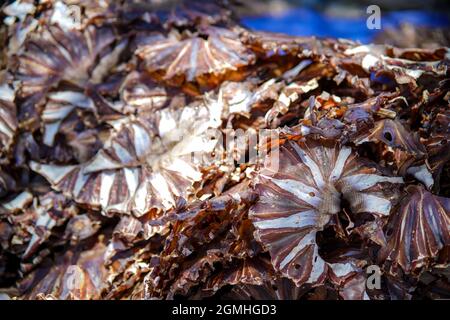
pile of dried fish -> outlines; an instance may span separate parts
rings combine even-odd
[[[255,32],[242,27],[224,3],[187,1],[168,10],[155,8],[149,1],[18,0],[2,8],[0,75],[0,294],[2,298],[35,299],[394,299],[449,298],[450,210],[450,49],[404,49],[383,45],[363,45],[351,41]],[[379,279],[368,285],[371,269]]]

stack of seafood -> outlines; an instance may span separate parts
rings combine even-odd
[[[2,7],[0,35],[0,298],[9,299],[418,299],[450,298],[450,49],[411,49],[380,45],[363,45],[349,40],[291,36],[246,30],[225,2],[184,1],[168,9],[155,7],[150,1],[76,0],[18,0]]]

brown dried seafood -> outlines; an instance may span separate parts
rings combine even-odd
[[[19,287],[22,292],[29,292],[23,297],[26,299],[66,299],[70,300],[89,299],[99,299],[102,288],[106,286],[106,280],[109,274],[107,269],[104,264],[104,255],[106,248],[105,244],[101,240],[89,249],[81,251],[76,247],[72,250],[68,250],[62,255],[57,257],[53,263],[51,262],[30,274],[22,280]]]
[[[137,54],[144,62],[144,67],[148,72],[159,73],[164,80],[184,81],[190,82],[197,81],[205,87],[210,87],[216,84],[217,80],[213,77],[206,77],[209,75],[223,78],[225,73],[236,71],[254,62],[254,54],[239,41],[239,33],[236,31],[212,26],[199,31],[198,35],[195,34],[183,39],[183,35],[173,34],[169,34],[168,37],[157,35],[150,39],[146,39],[145,43],[138,48]]]
[[[0,298],[27,299],[396,299],[449,298],[450,202],[450,52],[448,48],[419,49],[357,43],[350,40],[292,36],[247,30],[240,25],[227,1],[173,1],[59,0],[17,0],[1,7],[0,47]],[[375,269],[379,286],[369,286],[369,274]]]
[[[101,81],[105,73],[116,63],[117,49],[123,49],[125,43],[121,43],[115,48],[109,48],[116,39],[113,28],[107,26],[99,28],[92,26],[87,27],[83,32],[76,30],[70,30],[66,31],[56,26],[45,26],[35,34],[29,35],[24,44],[24,49],[17,59],[16,77],[21,82],[17,94],[17,99],[21,101],[18,108],[18,117],[23,126],[32,126],[39,118],[38,108],[42,103],[48,91],[62,82],[66,82],[78,88],[84,88],[88,81],[95,82]]]
[[[401,205],[398,212],[392,217],[392,221],[389,226],[391,231],[388,237],[388,244],[380,252],[381,256],[385,256],[388,262],[392,262],[392,267],[394,271],[399,265],[405,273],[417,273],[421,269],[426,268],[435,261],[440,261],[445,264],[448,263],[448,253],[445,252],[448,248],[450,244],[450,235],[448,227],[450,223],[450,199],[433,195],[420,186],[410,186],[406,189],[407,195]]]
[[[13,141],[17,128],[16,107],[14,103],[14,99],[15,95],[14,90],[6,83],[2,83],[0,86],[0,144],[0,154],[7,153]]]
[[[153,114],[136,118],[131,117],[118,120],[114,125],[116,129],[105,143],[105,147],[98,152],[94,157],[84,164],[67,166],[41,164],[34,162],[30,162],[30,168],[46,177],[55,189],[74,199],[78,203],[85,204],[92,208],[100,209],[106,213],[115,212],[126,214],[131,212],[138,217],[150,212],[152,209],[167,210],[175,206],[178,198],[187,198],[193,191],[193,184],[202,179],[202,168],[214,164],[210,155],[215,151],[219,140],[208,134],[208,130],[219,127],[221,112],[219,105],[193,104],[177,110],[165,109]]]
[[[376,216],[387,216],[391,213],[392,203],[396,195],[394,184],[403,183],[403,178],[385,176],[369,163],[357,157],[350,148],[333,145],[328,146],[311,140],[300,143],[288,141],[276,151],[280,155],[269,155],[259,173],[255,187],[260,199],[251,210],[250,216],[257,231],[256,236],[270,253],[274,267],[287,277],[291,278],[297,285],[322,283],[326,276],[329,266],[319,255],[319,248],[316,241],[317,233],[322,230],[335,219],[342,208],[341,200],[345,200],[353,214],[370,213]]]
[[[24,265],[21,267],[25,268],[31,262],[27,262],[36,252],[38,248],[52,236],[53,229],[63,225],[69,219],[78,214],[78,209],[59,193],[55,193],[51,191],[39,197],[34,197],[29,191],[24,191],[8,202],[2,204],[3,215],[14,230],[14,234],[10,241],[10,247],[16,255],[20,255]]]

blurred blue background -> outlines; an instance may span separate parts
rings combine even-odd
[[[345,38],[357,40],[363,43],[372,42],[374,38],[380,31],[397,28],[406,23],[415,26],[434,28],[449,28],[450,22],[448,6],[445,2],[437,1],[390,1],[387,6],[385,2],[370,1],[366,3],[362,1],[342,1],[338,2],[322,1],[313,1],[288,1],[271,4],[262,9],[257,13],[248,14],[241,17],[242,24],[256,30],[286,33],[292,35]],[[379,4],[381,8],[381,30],[371,30],[366,27],[367,14],[366,9],[369,4]],[[246,6],[251,6],[246,1]],[[253,11],[258,12],[258,8]]]

